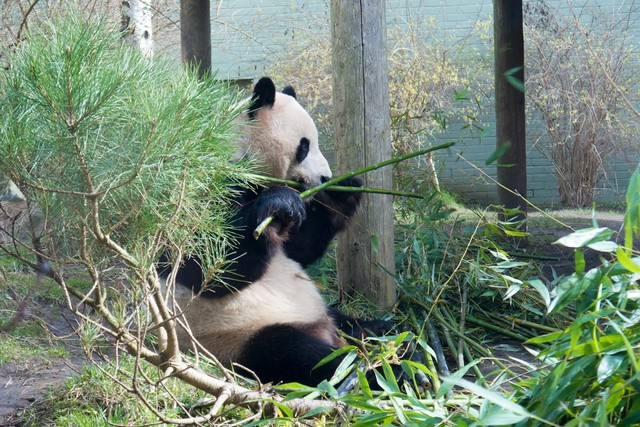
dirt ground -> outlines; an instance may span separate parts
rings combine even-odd
[[[39,319],[48,326],[49,331],[53,336],[64,337],[63,341],[69,355],[63,358],[37,358],[21,361],[9,361],[0,365],[0,426],[20,426],[20,411],[46,397],[47,391],[63,384],[66,379],[78,372],[87,361],[77,342],[71,335],[70,315],[63,317],[59,314],[52,316],[52,314],[61,312],[35,303],[29,306],[25,316]],[[536,235],[535,242],[544,242],[530,248],[532,253],[543,254],[547,259],[542,262],[544,275],[552,278],[552,269],[559,275],[567,274],[574,271],[574,263],[573,254],[571,250],[550,243],[567,234],[567,230],[559,226],[529,230]],[[615,231],[620,231],[622,215],[610,214],[598,215],[599,225],[608,227]],[[588,226],[591,217],[582,216],[578,217],[562,218],[565,222],[577,228]],[[598,262],[598,254],[593,251],[586,251],[587,267]],[[501,343],[495,350],[500,352]]]
[[[0,364],[0,426],[19,426],[19,411],[31,405],[36,404],[46,396],[47,392],[63,384],[66,379],[78,373],[83,367],[88,362],[75,337],[71,323],[73,321],[70,314],[65,315],[62,306],[60,309],[33,303],[27,307],[24,318],[35,319],[47,328],[48,339],[26,339],[27,343],[36,346],[52,345],[63,345],[66,353],[64,357],[52,357],[48,355],[31,357],[27,360],[10,360],[6,363]]]

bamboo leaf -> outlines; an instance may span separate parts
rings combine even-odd
[[[577,248],[574,253],[575,259],[575,269],[576,273],[580,274],[583,273],[586,267],[586,261],[585,259],[583,250],[581,248]]]
[[[350,406],[354,408],[364,410],[366,411],[379,412],[380,408],[368,402],[359,395],[349,395],[351,396],[341,398],[341,401]]]
[[[515,76],[515,75],[522,70],[523,66],[518,66],[504,72],[504,76],[507,82],[512,86],[519,91],[523,93],[525,92],[525,85],[523,81],[519,78]]]
[[[550,294],[548,289],[546,285],[539,279],[532,279],[525,282],[528,285],[534,288],[542,298],[548,310],[550,304]]]
[[[616,254],[621,265],[626,268],[629,272],[636,273],[640,273],[640,258],[638,257],[631,258],[627,253],[627,251],[622,247],[617,247]]]
[[[611,241],[600,241],[602,242],[597,242],[587,245],[589,248],[595,250],[599,252],[608,253],[612,253],[616,251],[618,247],[618,246],[615,242]]]
[[[490,165],[504,155],[511,145],[511,143],[507,141],[508,142],[501,143],[496,149],[487,159],[485,162],[485,165]]]
[[[518,284],[514,284],[514,285],[509,286],[503,297],[503,300],[507,300],[509,299],[520,291],[522,285]]]
[[[349,345],[351,346],[346,346],[339,348],[335,350],[329,355],[324,358],[315,365],[314,368],[316,368],[325,364],[346,353],[354,351],[354,352],[357,351],[357,347]]]
[[[598,382],[603,383],[618,370],[625,360],[624,355],[618,354],[605,354],[598,365],[597,372],[597,376]]]
[[[365,374],[359,369],[357,369],[357,375],[360,388],[361,391],[364,396],[370,399],[373,398],[373,397],[370,386]]]
[[[444,383],[448,383],[452,385],[464,388],[481,397],[491,402],[512,413],[525,417],[530,417],[531,415],[525,408],[518,404],[507,399],[501,395],[462,378],[455,378],[451,376],[444,378]]]
[[[556,296],[551,302],[548,311],[550,313],[556,312],[567,306],[569,304],[574,302],[583,295],[590,286],[595,286],[600,282],[601,274],[597,269],[593,269],[582,275],[575,274],[566,278],[559,283],[555,290]]]
[[[597,242],[608,240],[613,235],[613,231],[605,227],[599,228],[587,228],[576,231],[557,240],[554,244],[558,244],[572,248],[581,248]]]
[[[512,237],[525,237],[529,236],[529,233],[527,232],[509,229],[504,229],[506,230],[503,230],[506,235]]]
[[[379,245],[378,236],[375,234],[371,234],[370,239],[372,251],[374,253],[378,253]]]
[[[334,386],[330,384],[327,380],[323,380],[317,387],[318,390],[335,399],[339,398],[339,395],[337,391]]]
[[[382,411],[382,409],[377,409],[381,412],[360,418],[356,423],[352,424],[352,427],[365,427],[386,425],[395,420],[395,414],[390,414]]]
[[[633,235],[640,236],[640,164],[634,171],[630,180],[626,197],[627,207],[624,218],[625,238],[624,243],[627,248],[633,248]]]
[[[505,412],[505,410],[500,407],[493,406],[487,411],[481,415],[477,421],[478,425],[485,426],[512,426],[528,418],[526,415],[521,414],[517,414],[510,412]]]
[[[615,353],[623,350],[625,346],[625,340],[623,335],[606,335],[580,344],[570,346],[564,354],[569,357],[578,357],[595,354],[600,354],[604,352]],[[576,327],[576,333],[579,333],[579,329]]]
[[[527,344],[542,344],[556,341],[562,337],[564,333],[563,331],[556,331],[558,332],[554,332],[536,337],[530,339],[525,342]]]

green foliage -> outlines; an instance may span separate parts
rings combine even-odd
[[[439,193],[435,192],[423,200],[405,200],[398,204],[399,221],[395,227],[398,235],[396,257],[402,296],[420,304],[447,302],[457,307],[462,302],[462,311],[491,317],[494,321],[509,314],[515,314],[519,317],[531,316],[538,318],[543,314],[546,287],[534,278],[540,273],[534,264],[514,259],[508,252],[509,243],[508,239],[522,235],[516,224],[494,220],[494,215],[487,212],[470,212],[461,215],[457,210],[444,203]],[[496,316],[490,312],[499,312],[502,316]],[[469,300],[468,307],[463,300]]]
[[[232,154],[233,120],[239,112],[237,100],[227,87],[211,78],[199,81],[194,73],[172,70],[160,57],[151,61],[124,45],[117,31],[96,20],[84,20],[80,14],[69,13],[30,30],[26,40],[11,59],[12,68],[0,76],[0,168],[44,211],[49,247],[58,257],[76,259],[81,247],[94,263],[104,265],[110,256],[98,242],[86,238],[87,230],[97,226],[119,244],[148,263],[154,258],[159,242],[175,245],[190,253],[200,253],[209,263],[219,258],[227,241],[226,204],[218,202],[230,196],[229,183],[240,179],[241,166],[228,163]],[[195,233],[205,228],[207,233]]]
[[[532,412],[541,418],[568,425],[608,425],[627,426],[636,425],[640,416],[640,367],[638,353],[640,346],[640,289],[638,285],[638,274],[640,270],[640,258],[633,255],[631,240],[626,240],[624,246],[618,246],[611,238],[613,231],[596,227],[577,231],[558,240],[558,243],[576,249],[576,272],[560,281],[547,310],[552,313],[571,307],[576,311],[575,320],[563,330],[533,339],[528,342],[549,345],[538,355],[543,366],[530,377],[519,384],[516,398]],[[638,237],[638,217],[633,214],[640,206],[637,196],[637,178],[640,166],[634,173],[629,189],[628,206],[624,224],[628,238]],[[587,248],[599,251],[610,259],[585,272],[583,251]]]

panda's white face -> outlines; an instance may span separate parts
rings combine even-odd
[[[299,104],[294,96],[279,92],[275,92],[275,87],[269,78],[264,78],[259,81],[254,90],[254,110],[249,114],[254,123],[245,142],[247,151],[254,155],[261,161],[267,173],[274,177],[295,180],[301,182],[310,187],[315,186],[331,178],[332,174],[328,162],[319,149],[317,129],[312,119],[305,109]]]

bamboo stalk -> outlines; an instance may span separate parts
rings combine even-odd
[[[497,326],[468,314],[466,319],[469,321],[485,328],[520,341],[524,342],[528,340],[528,337],[526,337],[521,334],[514,332],[502,327]],[[544,345],[538,345],[536,346],[544,348]]]
[[[512,316],[507,316],[507,320],[511,321],[515,323],[542,331],[547,332],[560,332],[561,330],[559,329],[540,324],[535,323],[530,321],[519,319]]]
[[[437,394],[441,388],[441,384],[438,373],[438,370],[433,359],[433,357],[430,352],[424,351],[423,353],[425,357],[425,365],[433,375],[429,377],[431,381],[433,387],[433,391]]]
[[[485,384],[486,382],[484,374],[482,373],[477,364],[475,364],[471,366],[476,375],[476,377],[480,384]],[[469,348],[469,347],[466,342],[464,343],[463,344],[463,348],[464,356],[468,359],[469,363],[474,360],[474,359]]]
[[[324,183],[300,193],[300,198],[305,198],[313,195],[345,179],[353,177],[361,174],[379,169],[386,166],[391,165],[434,151],[447,148],[452,146],[455,142],[448,142],[436,146],[406,154],[406,155],[396,157],[371,165],[363,167],[351,172],[340,175],[329,180]],[[268,225],[273,221],[273,216],[268,217],[259,224],[254,231],[254,238],[258,239]]]
[[[484,347],[467,336],[465,335],[461,335],[457,329],[452,326],[455,322],[453,318],[449,319],[451,323],[445,319],[445,315],[440,311],[442,307],[436,306],[432,313],[440,322],[444,326],[449,328],[453,333],[462,337],[469,346],[474,348],[479,353],[485,357],[490,359],[497,365],[512,376],[516,376],[516,374],[497,358],[496,358],[491,350]],[[446,315],[450,315],[446,309],[443,309]]]
[[[380,194],[412,198],[419,198],[421,199],[425,197],[424,195],[412,192],[371,187],[356,187],[332,185],[326,190],[342,192],[356,192]],[[249,174],[249,177],[265,181],[271,183],[285,185],[295,188],[303,188],[303,184],[297,181],[277,178],[253,174]]]

